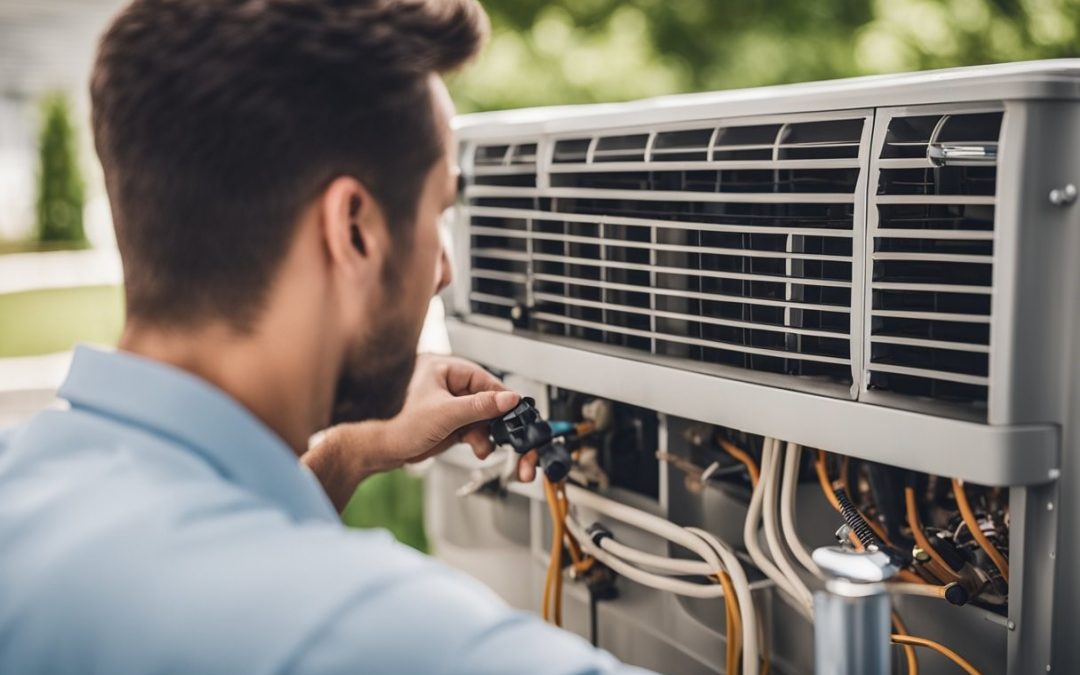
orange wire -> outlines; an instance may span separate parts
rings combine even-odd
[[[769,675],[771,665],[762,616],[758,614],[756,630],[757,629],[762,655],[761,659],[762,661],[760,675]]]
[[[919,646],[929,648],[948,658],[952,661],[969,675],[982,675],[979,671],[966,660],[954,651],[935,641],[925,638],[899,634],[894,634],[890,637],[895,644]]]
[[[753,458],[744,450],[729,441],[721,438],[718,443],[722,449],[745,466],[750,476],[752,486],[756,487],[760,478],[760,470]]]
[[[743,630],[738,602],[730,577],[724,570],[717,573],[716,578],[723,587],[725,604],[727,641],[726,648],[727,673],[736,673],[741,656],[742,636]]]
[[[953,581],[957,581],[961,578],[958,573],[949,566],[941,555],[934,549],[923,530],[917,509],[914,488],[905,486],[905,501],[908,523],[916,542],[946,574],[951,576]]]
[[[552,539],[549,563],[544,585],[544,592],[542,600],[542,615],[544,620],[561,626],[561,572],[560,568],[563,536],[562,532],[563,520],[560,516],[558,500],[554,486],[545,476],[543,480],[544,491],[552,521]]]
[[[954,495],[963,519],[975,540],[988,556],[1000,572],[1006,583],[1009,579],[1009,569],[1008,562],[1000,552],[981,530],[966,494],[963,483],[958,479],[952,479]]]
[[[731,606],[725,600],[724,606],[725,612],[725,673],[731,672],[735,672],[734,651],[733,644],[735,639],[734,622],[732,615]]]
[[[822,450],[818,450],[815,460],[815,467],[819,482],[828,501],[837,512],[841,512],[841,507],[831,487],[832,483],[828,476],[826,464],[826,453]]]
[[[907,668],[906,669],[906,675],[918,675],[919,670],[916,652],[912,645],[902,645],[902,649],[904,650]],[[909,633],[899,614],[895,610],[892,613],[892,623],[897,634],[907,636]]]

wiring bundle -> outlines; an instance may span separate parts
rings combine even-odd
[[[551,521],[552,537],[542,603],[544,619],[562,625],[562,588],[567,569],[572,579],[580,579],[600,568],[645,587],[688,597],[725,601],[725,672],[757,675],[770,669],[765,646],[765,631],[743,561],[733,547],[703,529],[683,526],[594,492],[569,480],[544,475],[543,488]],[[872,548],[887,551],[902,568],[898,581],[890,582],[889,592],[945,599],[962,605],[991,584],[984,572],[968,561],[961,565],[945,548],[930,541],[913,500],[921,483],[909,479],[897,492],[904,498],[904,524],[890,523],[881,514],[889,510],[867,503],[863,475],[869,467],[862,466],[856,489],[852,486],[852,466],[847,458],[839,459],[840,470],[834,479],[830,466],[839,460],[819,450],[812,459],[813,470],[827,500],[843,518],[844,525],[838,533],[854,549]],[[760,451],[754,452],[725,437],[717,437],[715,446],[744,469],[751,488],[747,513],[742,530],[745,555],[798,614],[813,622],[815,588],[821,588],[825,576],[796,532],[796,495],[806,453],[800,445],[771,438],[761,438]],[[959,481],[951,481],[959,522],[955,530],[967,532],[968,551],[976,547],[993,564],[994,577],[1007,584],[1008,564],[996,541],[1001,535],[988,529],[987,506],[975,507]],[[964,673],[978,672],[967,660],[932,639],[910,635],[899,615],[894,612],[892,642],[902,648],[906,673],[914,675],[920,672],[915,647],[929,648],[954,662]],[[617,539],[600,519],[618,522],[659,538],[689,553],[691,557],[675,557],[643,551]],[[699,470],[686,459],[658,451],[657,457],[693,474],[699,486],[709,485],[718,476],[731,477],[732,473],[714,465]],[[553,423],[582,431],[575,444],[596,431],[596,427]],[[906,537],[912,540],[909,554]]]

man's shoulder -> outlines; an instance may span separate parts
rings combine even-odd
[[[185,664],[191,672],[270,672],[289,660],[314,629],[325,626],[351,600],[377,594],[379,587],[422,576],[431,562],[396,543],[386,532],[354,532],[330,521],[298,521],[273,504],[233,484],[209,469],[168,463],[137,435],[114,434],[59,414],[59,419],[35,420],[15,434],[5,433],[9,466],[0,469],[0,511],[14,517],[0,519],[0,539],[16,544],[0,549],[0,587],[20,589],[0,603],[0,641],[17,647],[0,654],[0,672],[65,671],[89,650],[100,659],[103,673],[152,671],[161,663]]]

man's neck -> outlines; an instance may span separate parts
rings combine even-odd
[[[309,437],[323,424],[331,401],[323,401],[327,394],[320,395],[316,363],[305,363],[303,351],[286,339],[276,339],[263,327],[259,336],[240,333],[223,322],[210,324],[191,331],[142,325],[137,321],[128,321],[118,345],[119,349],[168,364],[189,372],[209,382],[233,397],[276,433],[299,455],[306,451]]]

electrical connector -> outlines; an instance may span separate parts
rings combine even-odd
[[[538,463],[545,476],[552,482],[559,482],[566,478],[572,466],[571,451],[576,447],[578,440],[573,423],[556,421],[550,423],[543,418],[535,406],[535,400],[526,396],[508,413],[490,422],[490,432],[495,443],[512,447],[520,455],[536,449],[538,456]]]

